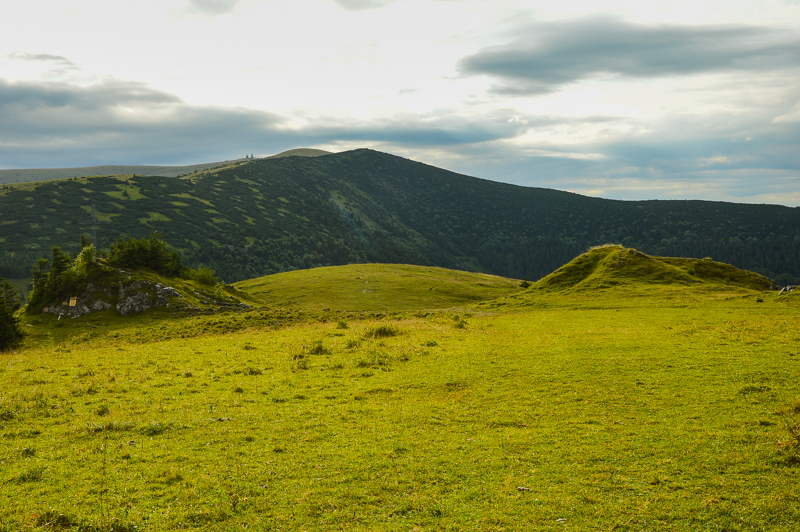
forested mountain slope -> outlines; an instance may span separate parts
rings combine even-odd
[[[614,242],[659,256],[707,257],[761,273],[783,284],[800,282],[800,209],[769,205],[752,205],[702,201],[614,201],[547,189],[522,187],[469,177],[380,152],[365,149],[314,157],[291,157],[251,160],[233,167],[210,170],[182,178],[128,176],[83,178],[0,189],[0,276],[22,277],[38,255],[48,255],[51,244],[77,250],[81,230],[88,232],[92,204],[97,205],[98,218],[109,223],[98,226],[98,245],[105,248],[119,235],[145,236],[152,228],[162,232],[165,240],[180,250],[191,266],[200,263],[215,269],[228,282],[294,269],[359,262],[407,263],[486,272],[509,277],[539,279],[594,245]]]

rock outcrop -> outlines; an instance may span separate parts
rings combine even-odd
[[[90,282],[83,293],[75,297],[55,305],[44,307],[43,312],[53,314],[75,316],[112,309],[125,316],[144,312],[153,308],[164,307],[169,307],[172,303],[184,299],[175,288],[145,280],[126,281],[120,281],[116,290],[109,286],[101,286]]]

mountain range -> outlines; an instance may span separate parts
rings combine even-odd
[[[141,237],[154,230],[182,253],[188,264],[213,267],[226,282],[233,282],[273,273],[313,267],[370,262],[428,265],[535,280],[548,274],[593,246],[614,242],[655,256],[710,258],[765,275],[781,284],[800,283],[800,208],[688,200],[623,201],[596,198],[550,189],[515,186],[463,175],[377,151],[362,149],[333,154],[311,151],[280,157],[240,160],[176,177],[129,174],[71,178],[0,187],[0,276],[24,279],[38,256],[48,256],[51,245],[77,252],[81,233],[91,233],[93,205],[96,209],[98,246],[106,249],[115,239],[127,235]]]

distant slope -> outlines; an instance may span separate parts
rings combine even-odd
[[[121,175],[134,175],[176,177],[200,171],[248,161],[248,159],[237,159],[225,161],[179,166],[135,165],[108,165],[88,167],[41,169],[12,169],[0,170],[0,185],[41,181],[48,181],[67,178]],[[327,151],[307,148],[296,148],[268,157],[274,158],[294,156],[309,157],[316,157],[332,153]]]
[[[297,269],[367,262],[416,264],[490,273],[511,278],[540,279],[595,245],[613,241],[656,256],[707,257],[763,274],[783,284],[800,284],[800,209],[769,205],[749,205],[701,201],[612,201],[548,189],[515,186],[462,175],[377,151],[358,150],[315,157],[283,157],[248,160],[233,166],[197,172],[180,178],[131,176],[83,178],[0,188],[0,275],[10,278],[25,277],[36,257],[48,254],[52,244],[76,251],[82,230],[88,234],[92,204],[96,205],[100,222],[97,231],[100,247],[107,247],[120,235],[144,236],[152,230],[162,231],[164,238],[183,253],[189,265],[203,264],[213,268],[228,282]]]
[[[324,150],[307,148],[296,148],[279,153],[268,158],[276,158],[293,156],[310,157],[316,157],[324,155],[329,155],[332,153]]]
[[[732,287],[759,291],[768,290],[774,286],[771,280],[753,272],[738,269],[730,265],[707,259],[670,258],[649,256],[639,251],[616,245],[606,245],[594,248],[576,258],[534,284],[529,290],[560,291],[586,291],[621,286],[662,285]]]
[[[0,170],[0,185],[53,180],[76,177],[106,176],[117,175],[144,175],[175,177],[210,168],[214,168],[245,161],[245,159],[236,160],[181,166],[110,165],[89,167],[73,168],[38,169],[18,169]]]
[[[504,296],[519,291],[519,281],[490,275],[421,266],[386,264],[360,264],[309,269],[277,274],[236,283],[234,288],[271,307],[296,307],[314,309],[383,311],[388,310],[417,310],[449,308]]]

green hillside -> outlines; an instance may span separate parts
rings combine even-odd
[[[318,268],[282,273],[236,283],[234,288],[271,307],[297,307],[311,309],[387,311],[438,309],[460,306],[504,296],[519,291],[519,281],[488,275],[436,268],[407,265],[363,264]]]
[[[772,289],[774,286],[771,280],[755,273],[738,269],[730,265],[707,259],[692,259],[657,257],[647,255],[634,249],[629,249],[616,245],[607,245],[594,248],[576,258],[534,284],[530,290],[582,291],[602,288],[631,286],[637,288],[642,285],[672,285],[701,287],[710,285],[716,288],[726,287],[760,291]]]
[[[766,275],[780,284],[800,283],[800,208],[698,201],[612,201],[553,190],[514,186],[458,174],[370,149],[310,157],[289,156],[245,161],[235,166],[197,172],[181,178],[132,175],[73,179],[0,187],[0,275],[7,278],[27,277],[30,265],[54,244],[75,252],[81,231],[88,232],[92,205],[98,207],[98,246],[107,247],[120,235],[144,236],[154,229],[183,254],[190,266],[201,264],[214,268],[227,283],[296,269],[370,262],[426,265],[537,280],[595,245],[613,241],[658,256],[707,257]]]

